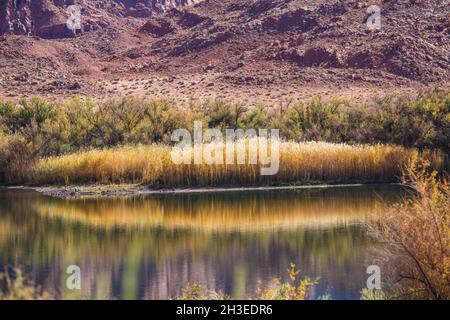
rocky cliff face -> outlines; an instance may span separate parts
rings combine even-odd
[[[76,32],[85,32],[117,24],[123,27],[129,23],[120,23],[120,20],[127,19],[134,19],[147,18],[156,13],[162,13],[171,8],[175,8],[190,5],[200,1],[198,0],[98,0],[94,1],[82,0],[0,0],[0,35],[6,34],[27,35],[31,35],[49,39],[54,38],[64,38],[74,36],[74,31],[67,28],[66,23],[69,16],[67,9],[70,5],[79,5],[81,9],[81,14],[82,28]]]
[[[180,7],[198,2],[183,0],[15,0],[0,0],[0,34],[20,34],[0,36],[0,96],[43,94],[68,96],[74,93],[95,96],[137,94],[184,97],[195,96],[207,98],[215,96],[258,100],[265,96],[276,104],[284,97],[310,97],[313,92],[329,95],[336,91],[362,96],[380,88],[413,88],[449,82],[450,25],[448,0],[375,0],[382,10],[382,29],[370,30],[367,25],[368,7],[374,4],[374,0],[205,0],[185,8]],[[82,35],[68,39],[60,39],[74,36],[67,27],[67,6],[78,3],[82,8]]]

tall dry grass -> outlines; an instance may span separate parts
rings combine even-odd
[[[403,167],[418,151],[398,146],[382,145],[364,145],[352,146],[344,144],[334,144],[319,142],[299,143],[283,141],[280,145],[280,168],[278,174],[271,176],[260,176],[261,165],[208,165],[204,163],[197,165],[178,165],[173,163],[170,155],[171,147],[163,145],[131,146],[111,149],[95,150],[68,155],[41,159],[30,170],[28,180],[36,184],[87,184],[91,183],[108,184],[144,184],[155,188],[185,187],[269,185],[298,184],[311,183],[390,182],[397,181]],[[442,159],[436,154],[428,154],[427,157],[431,158],[436,167],[442,166]]]

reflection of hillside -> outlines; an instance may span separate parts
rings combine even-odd
[[[380,201],[374,197],[373,191],[357,191],[357,196],[353,191],[333,190],[334,197],[327,197],[326,202],[321,195],[324,191],[308,192],[304,191],[295,193],[289,192],[233,194],[221,195],[214,194],[204,195],[185,195],[139,198],[92,199],[78,200],[54,200],[49,203],[38,201],[33,207],[37,213],[50,218],[58,218],[69,220],[96,227],[110,228],[163,228],[167,230],[195,230],[220,232],[239,231],[253,231],[304,228],[317,228],[330,226],[351,224],[365,219],[368,213],[380,209]]]
[[[183,196],[174,204],[168,196],[144,199],[120,199],[63,201],[30,194],[0,199],[0,265],[18,262],[31,269],[38,282],[49,288],[61,289],[65,280],[64,269],[71,264],[78,264],[82,268],[83,284],[82,296],[94,298],[164,298],[178,294],[181,287],[188,281],[199,281],[212,289],[223,290],[237,298],[254,291],[259,280],[265,283],[277,275],[285,275],[290,262],[296,262],[303,274],[322,277],[320,294],[330,285],[344,293],[359,291],[364,281],[364,271],[361,267],[361,260],[369,257],[369,244],[360,227],[347,225],[352,222],[345,213],[344,199],[350,194],[355,197],[347,201],[351,219],[363,219],[365,215],[364,208],[374,208],[378,206],[372,192],[336,194],[332,197],[323,198],[322,191],[311,193],[293,193],[270,194],[236,195]],[[326,228],[303,228],[299,217],[310,217],[315,210],[337,223]],[[281,223],[277,225],[278,230],[269,231],[265,226],[268,221],[287,221],[291,216],[296,222],[295,227],[287,228]],[[248,225],[254,216],[255,228],[244,228],[253,232],[236,232],[237,221],[241,218]],[[221,229],[211,216],[222,215],[236,220]],[[132,223],[114,223],[127,212],[132,218]],[[148,219],[159,207],[161,220]],[[185,220],[188,226],[172,223],[177,216]],[[65,218],[71,211],[80,214],[80,219]],[[66,298],[72,297],[69,292],[62,291],[62,296]],[[309,210],[301,209],[301,203],[308,204]],[[58,215],[48,214],[62,210],[66,213]],[[183,213],[195,221],[189,223],[188,218],[182,218]],[[275,218],[267,217],[272,209]],[[108,223],[103,223],[104,214]],[[135,222],[150,221],[140,224]]]

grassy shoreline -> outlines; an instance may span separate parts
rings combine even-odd
[[[317,142],[298,143],[282,141],[280,145],[279,172],[272,176],[264,176],[260,174],[261,164],[249,164],[213,165],[202,162],[201,164],[175,164],[170,157],[171,147],[167,145],[145,145],[118,147],[109,149],[97,149],[60,156],[42,158],[29,167],[22,185],[47,195],[63,198],[73,198],[93,196],[131,196],[167,193],[230,192],[302,188],[317,188],[343,185],[347,186],[369,184],[390,184],[398,182],[405,165],[415,158],[428,159],[434,168],[440,170],[445,167],[444,154],[437,152],[430,152],[390,145],[352,145]],[[243,141],[245,157],[248,161],[252,141]],[[226,144],[213,144],[213,148],[220,147],[225,155]],[[193,159],[195,153],[191,152],[189,156]]]
[[[192,101],[187,105],[181,105],[179,101],[167,99],[147,99],[129,96],[114,100],[98,101],[73,97],[62,101],[47,100],[40,98],[22,99],[18,102],[0,100],[0,184],[20,184],[34,182],[27,178],[31,167],[44,159],[55,157],[70,157],[74,154],[86,153],[90,150],[109,150],[131,146],[171,146],[171,133],[183,127],[192,132],[194,121],[202,121],[203,128],[218,129],[222,132],[226,129],[279,129],[281,140],[303,143],[317,141],[355,146],[382,144],[422,150],[439,150],[448,155],[450,148],[448,136],[450,132],[450,93],[447,85],[409,95],[389,94],[377,96],[364,103],[339,98],[324,100],[319,97],[303,101],[292,101],[288,103],[251,105],[221,100]],[[319,177],[305,180],[338,180],[335,178]],[[369,180],[362,176],[361,181]],[[296,179],[302,182],[306,179]],[[115,183],[123,182],[118,179]]]

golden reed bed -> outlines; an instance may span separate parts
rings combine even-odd
[[[184,165],[177,165],[172,162],[170,154],[171,147],[163,145],[132,146],[100,150],[93,150],[64,156],[42,159],[30,169],[29,180],[36,184],[58,184],[62,185],[79,184],[122,184],[126,183],[141,184],[159,188],[184,187],[270,185],[295,184],[325,182],[341,183],[356,182],[393,182],[399,177],[402,168],[418,151],[397,146],[383,145],[361,145],[355,146],[317,142],[302,143],[282,142],[280,146],[280,171],[274,176],[260,176],[260,165]],[[436,167],[442,166],[443,159],[437,154],[428,153]]]

